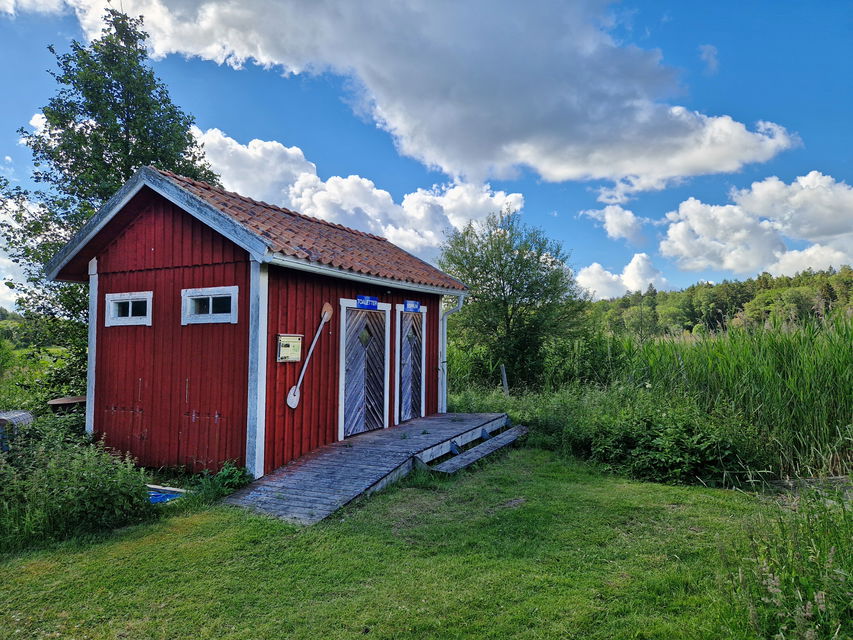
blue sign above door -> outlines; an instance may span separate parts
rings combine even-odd
[[[412,300],[404,300],[404,311],[409,312],[419,312],[422,304],[418,301]]]
[[[378,298],[371,296],[356,296],[356,305],[358,309],[378,310]]]

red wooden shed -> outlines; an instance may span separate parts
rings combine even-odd
[[[461,306],[466,288],[458,281],[382,238],[261,202],[191,179],[148,167],[140,169],[56,256],[48,268],[51,279],[89,283],[89,359],[86,419],[87,431],[104,436],[109,446],[132,453],[144,466],[184,466],[196,471],[236,460],[258,477],[315,448],[364,431],[388,427],[408,419],[446,411],[446,315]],[[456,306],[442,313],[442,296],[456,296]]]

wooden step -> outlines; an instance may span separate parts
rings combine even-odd
[[[434,471],[442,473],[452,474],[471,465],[475,462],[500,449],[511,444],[529,431],[527,427],[519,425],[511,428],[445,461],[430,468]]]

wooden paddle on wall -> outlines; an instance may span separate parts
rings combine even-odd
[[[294,409],[298,406],[301,395],[301,385],[315,346],[319,338],[323,327],[333,316],[333,308],[331,304],[327,302],[322,307],[320,324],[315,334],[304,362],[296,385],[291,388],[288,393],[286,402],[290,408]]]

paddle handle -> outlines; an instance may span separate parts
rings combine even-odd
[[[297,382],[295,387],[298,391],[301,387],[301,386],[305,373],[314,349],[322,331],[323,327],[327,321],[326,317],[324,315],[310,346],[306,358],[304,362]]]

